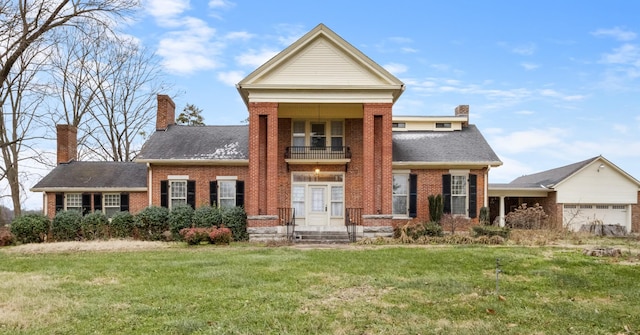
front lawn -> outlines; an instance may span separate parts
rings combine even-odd
[[[0,248],[0,334],[637,334],[640,329],[640,272],[637,253],[624,251],[622,258],[602,258],[585,256],[576,248],[503,246],[354,246],[333,248],[264,247],[243,243],[228,247],[175,245],[152,250],[100,251],[70,251],[51,253],[32,253],[12,252],[10,248]],[[499,291],[496,295],[496,258],[501,260]]]

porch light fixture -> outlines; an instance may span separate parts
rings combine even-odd
[[[320,172],[320,170],[321,169],[317,168],[315,170],[315,175],[318,176]]]
[[[598,168],[597,171],[597,172],[601,172],[599,171],[605,169],[606,166],[605,165],[601,163]]]

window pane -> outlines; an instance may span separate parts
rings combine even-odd
[[[220,199],[220,207],[235,207],[235,199]]]
[[[293,140],[293,146],[304,146],[305,144],[305,138],[303,137],[294,137]]]
[[[341,121],[332,121],[331,124],[331,135],[334,136],[342,136],[343,134],[343,122]]]
[[[343,145],[343,141],[342,137],[332,137],[331,140],[331,145],[333,148],[333,150],[340,150]]]
[[[118,207],[106,207],[105,210],[105,214],[107,218],[111,218],[114,214],[120,211],[120,208]]]
[[[465,215],[467,214],[466,209],[466,196],[452,196],[452,214],[460,214]]]
[[[219,181],[220,191],[220,198],[235,198],[235,194],[236,192],[235,188],[236,182],[234,181]]]
[[[186,199],[172,199],[171,202],[171,208],[182,205],[186,205]]]
[[[342,217],[343,215],[343,203],[341,202],[332,202],[331,209],[331,215],[335,217]]]
[[[171,197],[174,198],[186,198],[186,181],[180,181],[178,182],[172,182],[171,185]]]
[[[323,123],[313,123],[311,126],[311,131],[313,136],[325,136],[325,124]]]
[[[407,175],[401,174],[403,175],[393,175],[393,194],[404,195],[408,194],[408,179]]]
[[[393,210],[392,214],[401,215],[407,215],[407,196],[405,195],[400,196],[398,195],[394,195],[393,198]]]
[[[332,201],[342,201],[343,199],[343,187],[341,186],[332,186],[331,191],[331,195]]]
[[[296,134],[300,134],[304,135],[305,133],[305,122],[303,121],[295,121],[293,124],[293,133]]]
[[[325,189],[321,188],[311,188],[311,210],[315,212],[320,212],[324,211],[325,201],[324,196],[325,198]]]
[[[104,194],[103,196],[104,206],[107,207],[120,207],[120,194]]]
[[[451,189],[452,195],[465,195],[466,193],[466,176],[452,176],[452,185]]]
[[[305,195],[305,186],[292,186],[292,207],[294,208],[296,217],[305,217],[305,201],[304,203]]]

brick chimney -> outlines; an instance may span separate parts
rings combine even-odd
[[[169,125],[175,124],[175,104],[172,100],[168,95],[157,94],[157,115],[156,130],[166,130]]]
[[[56,125],[57,139],[57,164],[68,163],[72,161],[77,160],[77,128],[74,126],[64,124]]]
[[[458,105],[455,109],[455,116],[462,116],[466,117],[467,120],[461,124],[463,128],[468,126],[469,118],[469,105]]]

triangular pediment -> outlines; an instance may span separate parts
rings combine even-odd
[[[303,89],[334,89],[347,90],[351,89],[388,90],[396,98],[400,95],[404,87],[403,83],[390,73],[321,23],[308,33],[251,73],[237,85],[243,97],[248,97],[248,91],[254,89],[266,90],[273,89],[281,90],[286,89],[298,90]]]

